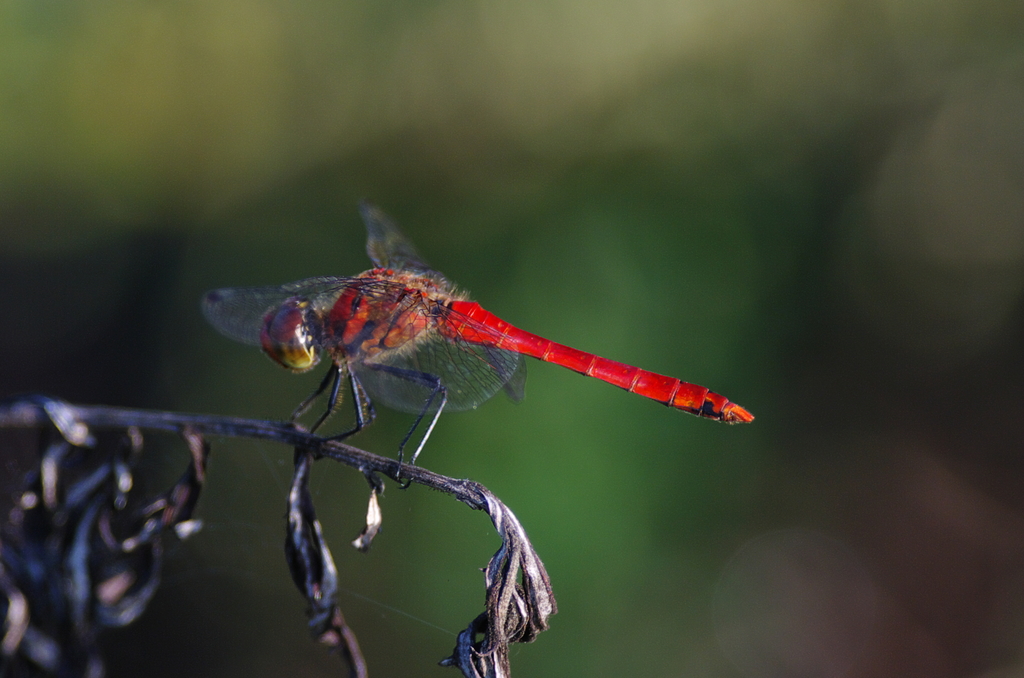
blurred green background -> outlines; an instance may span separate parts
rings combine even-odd
[[[511,667],[518,676],[879,677],[1024,676],[1024,322],[1024,4],[1013,0],[830,0],[582,2],[575,0],[428,2],[6,0],[0,7],[0,395],[37,390],[83,402],[284,419],[321,375],[293,376],[205,325],[198,299],[212,287],[280,283],[316,275],[352,275],[368,267],[356,201],[369,197],[394,216],[428,260],[500,317],[557,341],[708,386],[753,411],[758,421],[738,428],[701,421],[553,366],[531,362],[526,401],[517,406],[499,397],[471,413],[444,415],[419,463],[444,474],[481,481],[515,510],[549,569],[561,611],[534,645],[514,647]],[[171,553],[166,583],[140,623],[104,637],[111,676],[335,676],[341,663],[308,639],[302,601],[289,580],[281,548],[291,451],[266,443],[217,441],[200,511],[207,528]],[[340,602],[376,676],[455,676],[435,665],[483,605],[482,567],[499,544],[486,517],[436,493],[390,486],[383,500],[384,530],[366,556],[346,546],[362,526],[367,488],[357,473],[323,462],[315,468],[314,492],[345,590]],[[356,445],[391,455],[411,417],[384,410]],[[171,478],[187,463],[179,445],[153,440],[149,460]],[[22,471],[8,463],[10,492]]]

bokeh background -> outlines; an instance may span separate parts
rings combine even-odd
[[[320,375],[292,376],[253,350],[221,338],[200,318],[199,299],[207,288],[356,273],[368,267],[356,202],[369,197],[394,216],[428,259],[495,313],[525,328],[571,345],[709,386],[755,412],[754,425],[730,428],[690,417],[553,366],[534,363],[522,405],[496,398],[474,412],[444,416],[420,462],[436,471],[483,482],[515,509],[549,569],[560,606],[550,631],[512,653],[513,671],[522,676],[880,677],[1024,676],[1024,313],[1024,4],[1014,0],[724,0],[407,2],[238,0],[8,1],[0,4],[0,395],[37,391],[85,402],[284,419]],[[166,583],[141,622],[104,639],[113,676],[334,676],[340,662],[308,639],[301,600],[289,579],[281,549],[290,451],[268,443],[217,442],[201,507],[206,529],[171,552]],[[314,469],[318,510],[341,571],[343,607],[376,676],[454,676],[436,665],[483,603],[482,567],[499,544],[486,518],[437,493],[388,487],[382,533],[367,556],[348,548],[365,514],[366,486],[356,473],[324,463]],[[391,454],[411,418],[386,411],[358,445]],[[181,447],[156,441],[149,448],[152,471],[172,478],[186,463]],[[17,487],[20,467],[6,463],[5,492]]]

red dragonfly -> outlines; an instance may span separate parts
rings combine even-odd
[[[315,367],[324,352],[332,365],[317,390],[294,411],[294,421],[330,386],[327,408],[310,430],[318,428],[337,406],[341,382],[348,376],[356,413],[355,427],[332,438],[350,437],[375,419],[372,400],[418,416],[399,447],[399,461],[406,444],[425,418],[430,422],[411,460],[414,464],[443,410],[457,411],[475,408],[502,388],[514,400],[522,399],[526,373],[523,355],[554,363],[695,415],[729,423],[745,423],[755,419],[747,410],[709,389],[580,351],[514,327],[470,300],[441,274],[427,266],[395,224],[375,206],[365,202],[359,207],[368,232],[367,252],[375,267],[355,277],[316,277],[279,286],[217,289],[204,296],[204,315],[215,328],[232,339],[259,346],[272,360],[297,373]]]

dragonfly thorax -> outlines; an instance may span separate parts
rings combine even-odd
[[[277,363],[296,372],[304,372],[315,366],[319,362],[318,345],[312,330],[312,307],[308,299],[301,297],[292,297],[266,314],[260,337],[262,350]]]

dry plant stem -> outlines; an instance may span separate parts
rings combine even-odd
[[[164,525],[174,525],[176,530],[194,522],[189,519],[203,481],[209,448],[204,436],[241,437],[275,441],[295,448],[295,471],[288,499],[288,524],[285,550],[294,581],[309,602],[310,625],[320,641],[342,651],[354,678],[364,678],[368,673],[354,635],[334,602],[337,574],[307,489],[312,461],[326,457],[356,468],[365,476],[371,488],[365,528],[352,545],[367,551],[382,522],[378,498],[384,489],[380,474],[403,484],[415,483],[448,493],[474,509],[486,511],[503,541],[485,570],[485,609],[459,636],[453,654],[440,663],[459,668],[467,678],[495,678],[509,676],[508,649],[512,642],[529,642],[548,627],[548,617],[557,611],[548,575],[517,518],[495,495],[476,482],[451,478],[335,441],[326,440],[289,424],[254,419],[74,405],[36,395],[0,402],[0,427],[56,427],[65,444],[88,448],[96,443],[92,431],[111,429],[126,432],[132,443],[126,455],[141,452],[141,430],[159,430],[179,434],[187,443],[193,458],[190,469],[172,492],[160,497],[149,507],[152,514],[160,514]],[[0,594],[7,597],[7,617],[0,649],[9,657],[26,631],[23,598],[0,567]],[[47,473],[45,457],[41,474]]]
[[[91,405],[75,405],[45,398],[33,397],[0,404],[0,428],[45,426],[52,422],[45,409],[47,403],[59,403],[64,414],[69,418],[62,433],[71,442],[85,442],[83,435],[73,425],[78,422],[87,428],[108,429],[124,429],[135,428],[179,433],[187,428],[203,436],[241,437],[274,441],[293,447],[308,449],[318,456],[328,457],[357,469],[367,475],[382,474],[398,482],[409,481],[451,494],[474,509],[487,511],[488,507],[487,497],[494,497],[485,487],[473,481],[453,479],[417,466],[399,464],[397,460],[375,454],[338,441],[328,440],[302,430],[290,423],[224,416],[141,410]],[[54,421],[59,428],[63,425]]]

